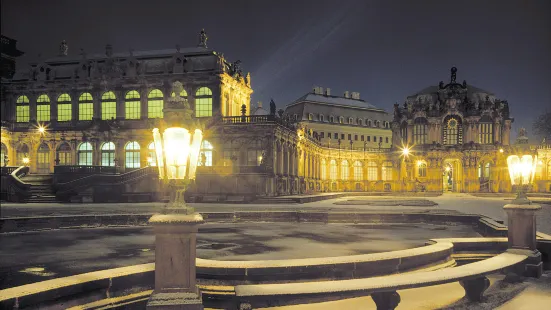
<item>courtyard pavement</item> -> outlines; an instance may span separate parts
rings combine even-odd
[[[503,209],[504,205],[511,202],[512,198],[508,197],[477,197],[467,194],[450,194],[433,197],[381,196],[367,196],[345,197],[301,204],[235,204],[213,203],[190,203],[199,212],[246,211],[272,211],[287,210],[330,211],[392,211],[396,212],[428,210],[443,212],[453,211],[469,214],[480,214],[506,223],[507,217]],[[59,203],[51,204],[35,203],[31,204],[1,203],[0,217],[27,217],[40,216],[100,214],[149,213],[159,212],[164,207],[164,203],[148,203],[74,204],[63,204]],[[547,234],[551,234],[551,198],[537,198],[541,202],[550,202],[546,204],[540,203],[542,209],[537,215],[537,230]],[[434,202],[438,205],[428,206],[423,204],[415,206],[399,205],[389,206],[388,200],[392,201],[415,200],[426,200]],[[366,200],[366,204],[360,204],[357,200]],[[353,204],[348,202],[354,200]]]

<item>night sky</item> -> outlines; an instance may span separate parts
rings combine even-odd
[[[530,135],[532,121],[542,110],[551,109],[551,1],[512,1],[506,0],[476,1],[359,1],[332,0],[298,1],[158,1],[49,1],[1,0],[2,34],[18,40],[18,48],[27,53],[19,61],[19,68],[25,68],[27,62],[36,60],[39,53],[45,57],[56,56],[61,39],[68,42],[70,55],[78,54],[80,47],[88,53],[103,53],[106,43],[112,44],[115,52],[172,48],[177,44],[183,47],[196,46],[198,33],[202,27],[208,32],[208,46],[224,54],[229,61],[242,60],[242,68],[252,74],[253,102],[261,101],[267,104],[272,97],[281,108],[317,86],[330,87],[333,94],[341,95],[346,90],[360,92],[361,98],[390,112],[394,102],[403,103],[406,96],[430,85],[437,85],[440,80],[449,81],[451,66],[458,67],[457,79],[494,93],[499,98],[509,100],[515,128],[527,127]]]

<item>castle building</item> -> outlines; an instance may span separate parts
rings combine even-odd
[[[392,144],[392,133],[390,129],[392,118],[383,110],[361,99],[359,93],[345,91],[343,97],[332,95],[330,88],[315,87],[312,92],[306,94],[287,106],[285,112],[287,116],[305,126],[308,134],[319,140],[322,145],[335,148],[339,147],[357,149],[390,148]]]
[[[175,97],[184,99],[203,134],[196,180],[187,194],[197,201],[246,201],[264,197],[334,191],[411,192],[507,192],[512,191],[505,158],[515,150],[510,143],[511,118],[507,101],[498,99],[490,92],[456,81],[456,71],[453,67],[450,82],[429,87],[407,98],[403,107],[395,105],[393,116],[361,99],[357,93],[332,96],[329,89],[317,88],[293,102],[277,115],[273,100],[267,110],[260,104],[251,108],[251,76],[242,72],[239,61],[228,62],[223,55],[207,47],[206,33],[202,30],[196,47],[149,51],[114,52],[112,46],[107,45],[103,54],[88,54],[83,51],[77,56],[70,56],[67,42],[62,42],[57,56],[34,63],[26,70],[18,70],[11,79],[3,80],[1,144],[2,158],[2,196],[10,200],[23,200],[36,196],[34,190],[48,188],[59,201],[131,201],[160,199],[162,188],[156,173],[156,158],[151,129],[165,126],[165,112],[170,110]],[[551,191],[551,147],[538,146],[539,162],[534,191]],[[47,184],[31,184],[12,176],[26,165],[31,175],[43,176]],[[403,147],[411,151],[406,156]]]

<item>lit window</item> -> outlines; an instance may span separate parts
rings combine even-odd
[[[200,152],[200,159],[199,157],[200,162],[200,166],[212,166],[213,147],[211,143],[207,140],[203,140],[201,145]]]
[[[378,179],[378,173],[377,169],[378,169],[376,162],[370,162],[368,163],[367,172],[367,176],[368,180],[373,181],[379,180]]]
[[[105,92],[102,96],[102,107],[101,105],[102,112],[102,120],[108,120],[115,119],[116,117],[116,98],[115,94],[111,91],[107,92]]]
[[[115,144],[112,142],[107,142],[102,145],[101,150],[101,166],[115,166],[115,161],[114,163],[115,157]]]
[[[37,121],[42,122],[49,122],[50,120],[50,101],[49,97],[45,94],[41,94],[37,99]]]
[[[148,95],[148,118],[163,118],[163,104],[164,106],[163,99],[163,93],[158,89],[153,89]],[[185,93],[185,90],[182,90],[183,93]]]
[[[341,179],[344,180],[348,180],[349,178],[349,168],[348,161],[344,160],[341,164]]]
[[[157,161],[154,142],[151,142],[148,146],[148,158],[147,158],[149,166],[157,166]]]
[[[453,117],[447,117],[444,123],[443,130],[443,145],[455,145],[461,142],[462,135],[461,123],[459,118]]]
[[[83,93],[79,98],[79,120],[83,121],[87,121],[92,120],[93,116],[93,99],[90,93]]]
[[[551,180],[551,160],[549,160],[547,164],[547,179],[550,180]]]
[[[49,173],[50,171],[49,167],[50,165],[50,152],[48,145],[44,143],[42,143],[39,147],[37,151],[37,169],[39,173]]]
[[[29,105],[17,105],[16,108],[16,122],[29,122],[30,117],[29,114]]]
[[[491,123],[480,123],[479,126],[480,130],[479,131],[479,143],[482,144],[492,144],[494,140],[493,139],[493,124]]]
[[[313,114],[309,113],[308,116],[308,120],[311,121],[313,120]]]
[[[65,93],[66,94],[61,94],[58,98],[58,106],[57,104],[58,110],[58,121],[62,122],[63,121],[71,121],[72,117],[72,108],[71,99],[69,95]]]
[[[427,166],[426,162],[422,161],[420,162],[418,162],[418,177],[426,177],[427,175]]]
[[[488,162],[484,163],[480,163],[478,167],[478,177],[484,179],[488,180],[490,177],[490,163]]]
[[[354,179],[355,181],[359,181],[363,180],[363,169],[362,165],[360,161],[355,161],[354,164]]]
[[[141,109],[140,96],[138,92],[134,90],[132,90],[127,93],[125,97],[125,111],[126,119],[140,119],[141,115]]]
[[[16,103],[16,122],[29,122],[30,117],[29,114],[29,100],[27,96],[23,95],[22,95],[17,98]]]
[[[59,159],[59,165],[72,165],[72,152],[71,148],[68,143],[63,143],[58,147],[57,152],[57,159]]]
[[[385,181],[389,181],[393,179],[392,175],[393,173],[393,169],[392,162],[387,162],[384,162],[382,168],[382,180]]]
[[[197,90],[196,94],[195,103],[195,113],[196,117],[208,117],[212,116],[212,91],[206,87],[202,87]]]
[[[139,142],[134,141],[128,143],[125,148],[125,167],[128,168],[140,168],[140,147],[138,143]]]
[[[413,133],[414,143],[417,144],[426,144],[427,142],[427,135],[428,131],[427,129],[428,123],[426,119],[424,118],[416,118],[414,121]]]
[[[336,180],[337,178],[337,165],[335,160],[331,160],[330,163],[330,179],[332,180]]]
[[[81,143],[78,149],[78,165],[85,166],[92,165],[92,145],[88,142],[84,142],[86,143]]]
[[[323,159],[321,161],[321,178],[322,180],[326,180],[327,178],[327,170],[326,161],[327,160]]]

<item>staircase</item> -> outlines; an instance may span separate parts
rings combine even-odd
[[[22,181],[31,185],[30,189],[31,195],[27,200],[27,202],[32,203],[53,203],[58,202],[56,198],[55,194],[52,188],[52,182],[53,176],[49,174],[29,174],[22,178]]]

